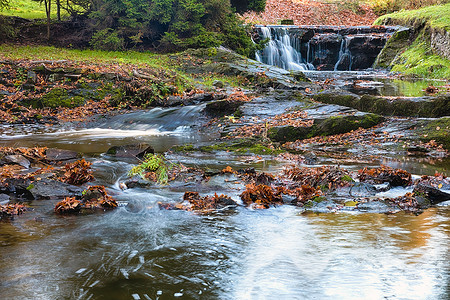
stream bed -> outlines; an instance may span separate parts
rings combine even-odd
[[[237,200],[243,188],[219,177],[204,185],[182,184],[122,190],[118,187],[137,160],[111,157],[104,153],[112,146],[147,142],[158,152],[166,151],[175,145],[207,143],[216,139],[219,134],[200,130],[207,120],[202,111],[204,104],[176,108],[158,108],[116,116],[106,120],[98,120],[81,126],[47,127],[1,126],[0,131],[0,145],[19,147],[44,146],[79,151],[93,164],[95,183],[105,185],[112,196],[119,201],[119,208],[111,212],[73,216],[59,216],[52,211],[57,200],[34,200],[29,203],[33,210],[8,222],[0,222],[0,299],[290,299],[449,299],[450,288],[450,204],[446,201],[417,215],[403,212],[388,214],[347,210],[329,213],[310,212],[288,205],[262,210],[239,207],[235,210],[202,214],[184,211],[161,210],[157,203],[181,200],[186,190],[196,190],[203,194],[226,193]],[[339,165],[350,170],[357,170],[366,166],[386,165],[407,170],[416,176],[431,175],[437,170],[447,175],[450,163],[448,158],[406,157],[387,144],[382,147],[345,149],[353,159],[343,159],[320,154],[314,165]],[[281,170],[287,163],[269,158],[257,158],[220,151],[211,153],[171,153],[167,157],[183,164],[219,171],[227,166],[238,168],[254,167],[258,171],[273,172]],[[289,99],[278,100],[265,95],[252,101],[260,104],[258,114],[266,117],[272,110],[260,109],[277,101],[282,110],[298,103]],[[400,118],[387,126],[393,131],[404,132]],[[388,192],[398,195],[407,193],[409,188],[396,188]],[[392,94],[398,85],[389,81],[385,90]],[[327,105],[314,112],[322,114],[335,108]],[[248,115],[255,111],[248,105],[242,109]],[[379,158],[366,160],[371,152]],[[355,80],[343,77],[338,80]]]

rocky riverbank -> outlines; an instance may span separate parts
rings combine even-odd
[[[114,146],[104,154],[115,159],[131,159],[137,166],[119,184],[120,189],[165,188],[184,189],[184,197],[180,201],[162,202],[159,208],[207,211],[242,205],[253,208],[266,208],[290,203],[308,211],[366,210],[388,213],[404,210],[417,213],[430,206],[448,200],[448,180],[443,173],[412,179],[409,172],[388,167],[364,168],[354,171],[325,163],[333,159],[337,163],[380,164],[387,158],[398,159],[399,156],[438,161],[448,157],[448,117],[442,117],[449,108],[446,94],[419,103],[407,120],[397,118],[406,115],[394,108],[404,101],[412,101],[406,108],[417,102],[413,100],[391,100],[381,109],[378,98],[368,101],[322,82],[312,82],[300,72],[292,72],[251,61],[224,48],[188,51],[170,58],[171,64],[177,66],[176,71],[192,76],[222,78],[211,83],[183,89],[176,87],[177,73],[163,73],[158,70],[128,66],[83,69],[78,63],[66,61],[13,61],[3,62],[3,106],[4,124],[41,124],[48,127],[63,122],[95,118],[157,106],[163,108],[201,105],[204,117],[195,124],[203,134],[221,137],[208,143],[180,145],[159,157],[149,145]],[[60,213],[81,213],[118,207],[107,191],[120,195],[120,191],[98,186],[89,158],[72,151],[42,148],[2,148],[1,189],[5,204],[48,199],[56,200],[55,212]],[[267,173],[250,168],[236,169],[230,167],[214,171],[174,162],[192,155],[201,155],[224,153],[251,161],[280,161],[284,167],[279,171]],[[20,207],[3,207],[5,219],[25,211]],[[212,181],[221,195],[201,196],[198,191],[209,190]],[[395,190],[398,185],[405,190],[397,196],[381,196],[380,193]],[[236,78],[241,88],[234,88],[228,78]],[[434,109],[439,101],[440,109]]]

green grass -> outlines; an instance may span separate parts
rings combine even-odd
[[[449,4],[432,6],[427,7],[417,10],[407,10],[385,15],[377,19],[374,24],[379,25],[384,24],[385,20],[389,18],[394,21],[404,24],[412,23],[416,20],[421,20],[427,23],[431,27],[444,29],[450,32],[450,2]]]
[[[59,48],[51,46],[40,46],[36,45],[30,46],[31,45],[25,46],[9,44],[0,44],[0,56],[4,59],[9,59],[18,60],[22,59],[43,60],[68,60],[82,62],[105,63],[133,64],[135,65],[161,67],[167,64],[168,58],[164,55],[159,55],[149,52],[125,51],[113,51],[91,50],[84,50],[64,48]]]
[[[44,5],[39,2],[30,0],[10,0],[8,8],[0,11],[0,14],[8,16],[16,16],[28,19],[45,19],[46,17],[45,9]],[[52,7],[51,18],[56,20],[56,5],[52,2]],[[67,11],[61,10],[61,15],[63,16],[67,15]]]

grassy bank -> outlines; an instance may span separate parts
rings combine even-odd
[[[394,46],[386,55],[392,57],[391,59],[386,59],[381,66],[391,68],[392,71],[403,73],[412,77],[433,78],[450,79],[450,60],[437,55],[432,49],[430,39],[432,30],[446,31],[450,31],[450,4],[427,7],[422,9],[409,11],[403,11],[383,16],[375,21],[374,25],[400,25],[412,28],[416,38],[412,41],[407,37],[403,37],[403,40],[398,39],[397,44],[402,46]],[[391,44],[397,43],[392,41]]]
[[[242,87],[243,84],[242,79],[235,76],[228,76],[215,73],[211,73],[189,74],[182,70],[181,66],[185,60],[191,60],[189,54],[183,53],[167,55],[151,53],[152,52],[122,51],[82,50],[76,49],[61,48],[50,46],[4,44],[0,44],[0,60],[66,60],[77,64],[95,67],[95,65],[110,65],[116,69],[118,68],[130,72],[134,69],[151,69],[156,70],[158,74],[167,74],[178,79],[185,86],[194,87],[200,85],[204,88],[212,87],[215,81],[221,81],[226,85],[233,87]]]
[[[4,9],[5,10],[0,10],[0,15],[11,16],[15,16],[27,19],[45,19],[46,17],[45,8],[43,3],[35,1],[25,0],[10,0],[8,8]],[[56,19],[56,9],[55,5],[52,5],[51,16],[52,19]],[[68,15],[66,11],[62,10],[60,15],[64,16]]]
[[[425,23],[428,27],[438,28],[450,31],[450,2],[449,4],[426,7],[421,9],[415,10],[407,10],[385,15],[378,18],[375,22],[376,25],[384,24],[388,21],[399,25],[412,25],[415,23],[420,22]]]

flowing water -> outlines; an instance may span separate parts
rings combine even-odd
[[[198,133],[201,106],[157,109],[118,116],[103,122],[98,121],[85,128],[64,128],[49,130],[29,127],[28,134],[19,134],[24,128],[2,127],[2,145],[46,145],[88,152],[98,183],[106,185],[121,205],[117,210],[107,213],[77,216],[58,216],[53,213],[54,200],[40,200],[29,203],[35,210],[18,217],[14,221],[0,223],[0,299],[275,299],[448,299],[450,288],[450,206],[446,204],[430,209],[419,215],[399,213],[393,215],[345,212],[324,214],[306,213],[291,205],[261,211],[239,208],[235,211],[203,215],[190,212],[159,210],[157,202],[180,200],[185,190],[193,186],[174,186],[120,191],[117,184],[136,161],[114,159],[102,154],[112,144],[147,141],[162,152],[174,144],[197,143],[214,137]],[[282,166],[274,162],[258,163],[242,161],[239,157],[219,154],[199,155],[193,154],[177,157],[185,163],[220,170],[226,165],[237,167],[253,166],[260,170],[276,170]],[[220,183],[211,182],[200,191],[207,194],[225,191],[236,199],[239,193]],[[407,167],[422,164],[412,161]]]

